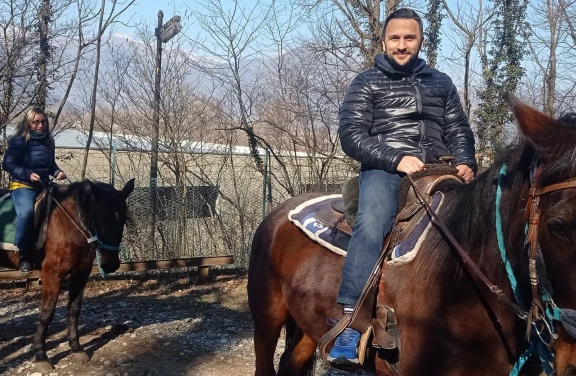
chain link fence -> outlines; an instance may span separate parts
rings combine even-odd
[[[266,167],[266,176],[256,169],[253,159],[248,155],[180,154],[161,155],[156,186],[150,184],[149,177],[150,158],[148,153],[129,151],[94,151],[90,152],[86,176],[90,179],[113,183],[118,190],[131,178],[136,178],[136,187],[129,199],[130,220],[125,230],[122,257],[125,261],[170,259],[187,257],[233,255],[236,267],[247,268],[253,234],[265,214],[294,194],[316,191],[333,193],[339,191],[343,182],[356,174],[343,160],[334,159],[327,164],[324,159],[321,179],[317,177],[319,159],[288,159],[281,170],[278,161],[272,160]],[[66,150],[58,149],[56,153],[60,167],[66,171],[72,181],[79,179],[83,152],[79,150]],[[152,221],[151,194],[155,201],[155,221]],[[150,230],[153,225],[154,231],[152,236]]]

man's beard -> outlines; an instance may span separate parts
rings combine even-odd
[[[419,48],[415,53],[411,55],[409,60],[404,64],[401,65],[397,63],[395,59],[393,54],[386,54],[387,58],[387,59],[393,68],[399,71],[406,72],[411,72],[415,67],[416,66],[420,50]]]

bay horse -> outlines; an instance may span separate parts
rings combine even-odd
[[[111,273],[117,270],[120,265],[119,253],[116,247],[121,243],[124,227],[128,217],[126,200],[135,187],[133,178],[120,190],[116,190],[111,184],[86,180],[56,187],[50,193],[60,205],[52,204],[52,209],[49,214],[46,236],[42,252],[44,256],[41,267],[42,271],[42,279],[41,302],[39,310],[39,324],[33,341],[34,365],[39,372],[47,372],[54,368],[46,355],[45,344],[47,329],[52,320],[64,277],[70,276],[68,308],[68,339],[73,361],[80,364],[90,359],[79,342],[78,325],[84,289],[90,275],[94,261],[99,253],[99,265],[104,273]],[[18,252],[0,251],[0,266],[14,268],[18,267]],[[98,251],[86,239],[96,236]]]
[[[410,263],[384,266],[379,294],[383,296],[385,305],[393,308],[397,317],[400,342],[398,373],[403,376],[487,376],[509,375],[518,359],[529,346],[525,339],[526,323],[484,286],[475,282],[446,238],[437,227],[430,232],[415,258]],[[304,194],[285,201],[266,216],[255,233],[250,257],[247,288],[250,309],[254,324],[254,340],[257,376],[277,375],[272,361],[281,329],[286,326],[286,346],[278,367],[278,375],[306,375],[311,371],[316,347],[321,337],[331,329],[327,321],[342,316],[342,308],[336,301],[344,258],[321,247],[288,220],[288,212],[304,202],[322,194]],[[439,217],[483,273],[513,300],[514,296],[498,247],[496,224],[496,202],[499,177],[501,190],[500,210],[503,238],[511,267],[516,276],[520,295],[529,303],[531,295],[525,239],[526,219],[524,214],[536,161],[540,169],[538,186],[546,186],[576,178],[576,130],[510,97],[509,101],[522,137],[518,144],[507,147],[490,167],[469,184],[459,185],[446,193]],[[576,310],[576,189],[570,187],[543,195],[539,204],[540,218],[537,235],[554,301],[560,307]],[[576,341],[560,324],[555,323],[557,338],[553,365],[556,375],[576,376]],[[383,358],[372,350],[364,365],[375,370],[377,375],[394,375]],[[542,370],[537,363],[523,369],[521,374],[538,375]],[[501,176],[502,164],[507,166],[506,174]]]

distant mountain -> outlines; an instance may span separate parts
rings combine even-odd
[[[142,59],[154,61],[146,56],[148,47],[141,41],[122,34],[112,34],[101,47],[100,79],[104,80],[110,77],[110,63],[115,57],[115,51],[127,49],[141,51]],[[81,67],[82,73],[77,77],[66,105],[82,110],[87,110],[92,88],[92,79],[91,72],[94,72],[94,62],[96,54],[95,48],[91,47],[85,58],[85,66]],[[216,89],[221,89],[222,85],[213,79],[209,73],[197,71],[189,76],[189,81],[201,90],[209,93]],[[186,58],[199,63],[203,62],[212,65],[213,71],[221,75],[229,74],[228,62],[219,62],[202,57],[190,52],[182,51],[182,59]],[[245,74],[244,78],[249,82],[257,78],[258,73],[264,62],[258,59],[248,59],[241,64],[241,68]],[[65,93],[64,83],[52,88],[49,103],[59,104]],[[74,45],[66,48],[63,54],[71,58],[75,57],[76,51]],[[164,52],[163,68],[166,69],[167,60]]]

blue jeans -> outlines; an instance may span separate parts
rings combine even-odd
[[[35,199],[38,193],[35,189],[24,188],[20,188],[11,191],[11,196],[17,216],[16,233],[15,245],[22,251],[30,251],[34,245],[34,241],[35,237],[33,235],[34,207]]]
[[[381,253],[384,240],[391,230],[397,213],[399,187],[401,180],[401,176],[397,174],[391,174],[382,170],[362,170],[359,176],[360,193],[358,211],[342,273],[342,278],[338,295],[337,302],[341,304],[354,306],[358,300],[365,285]]]

